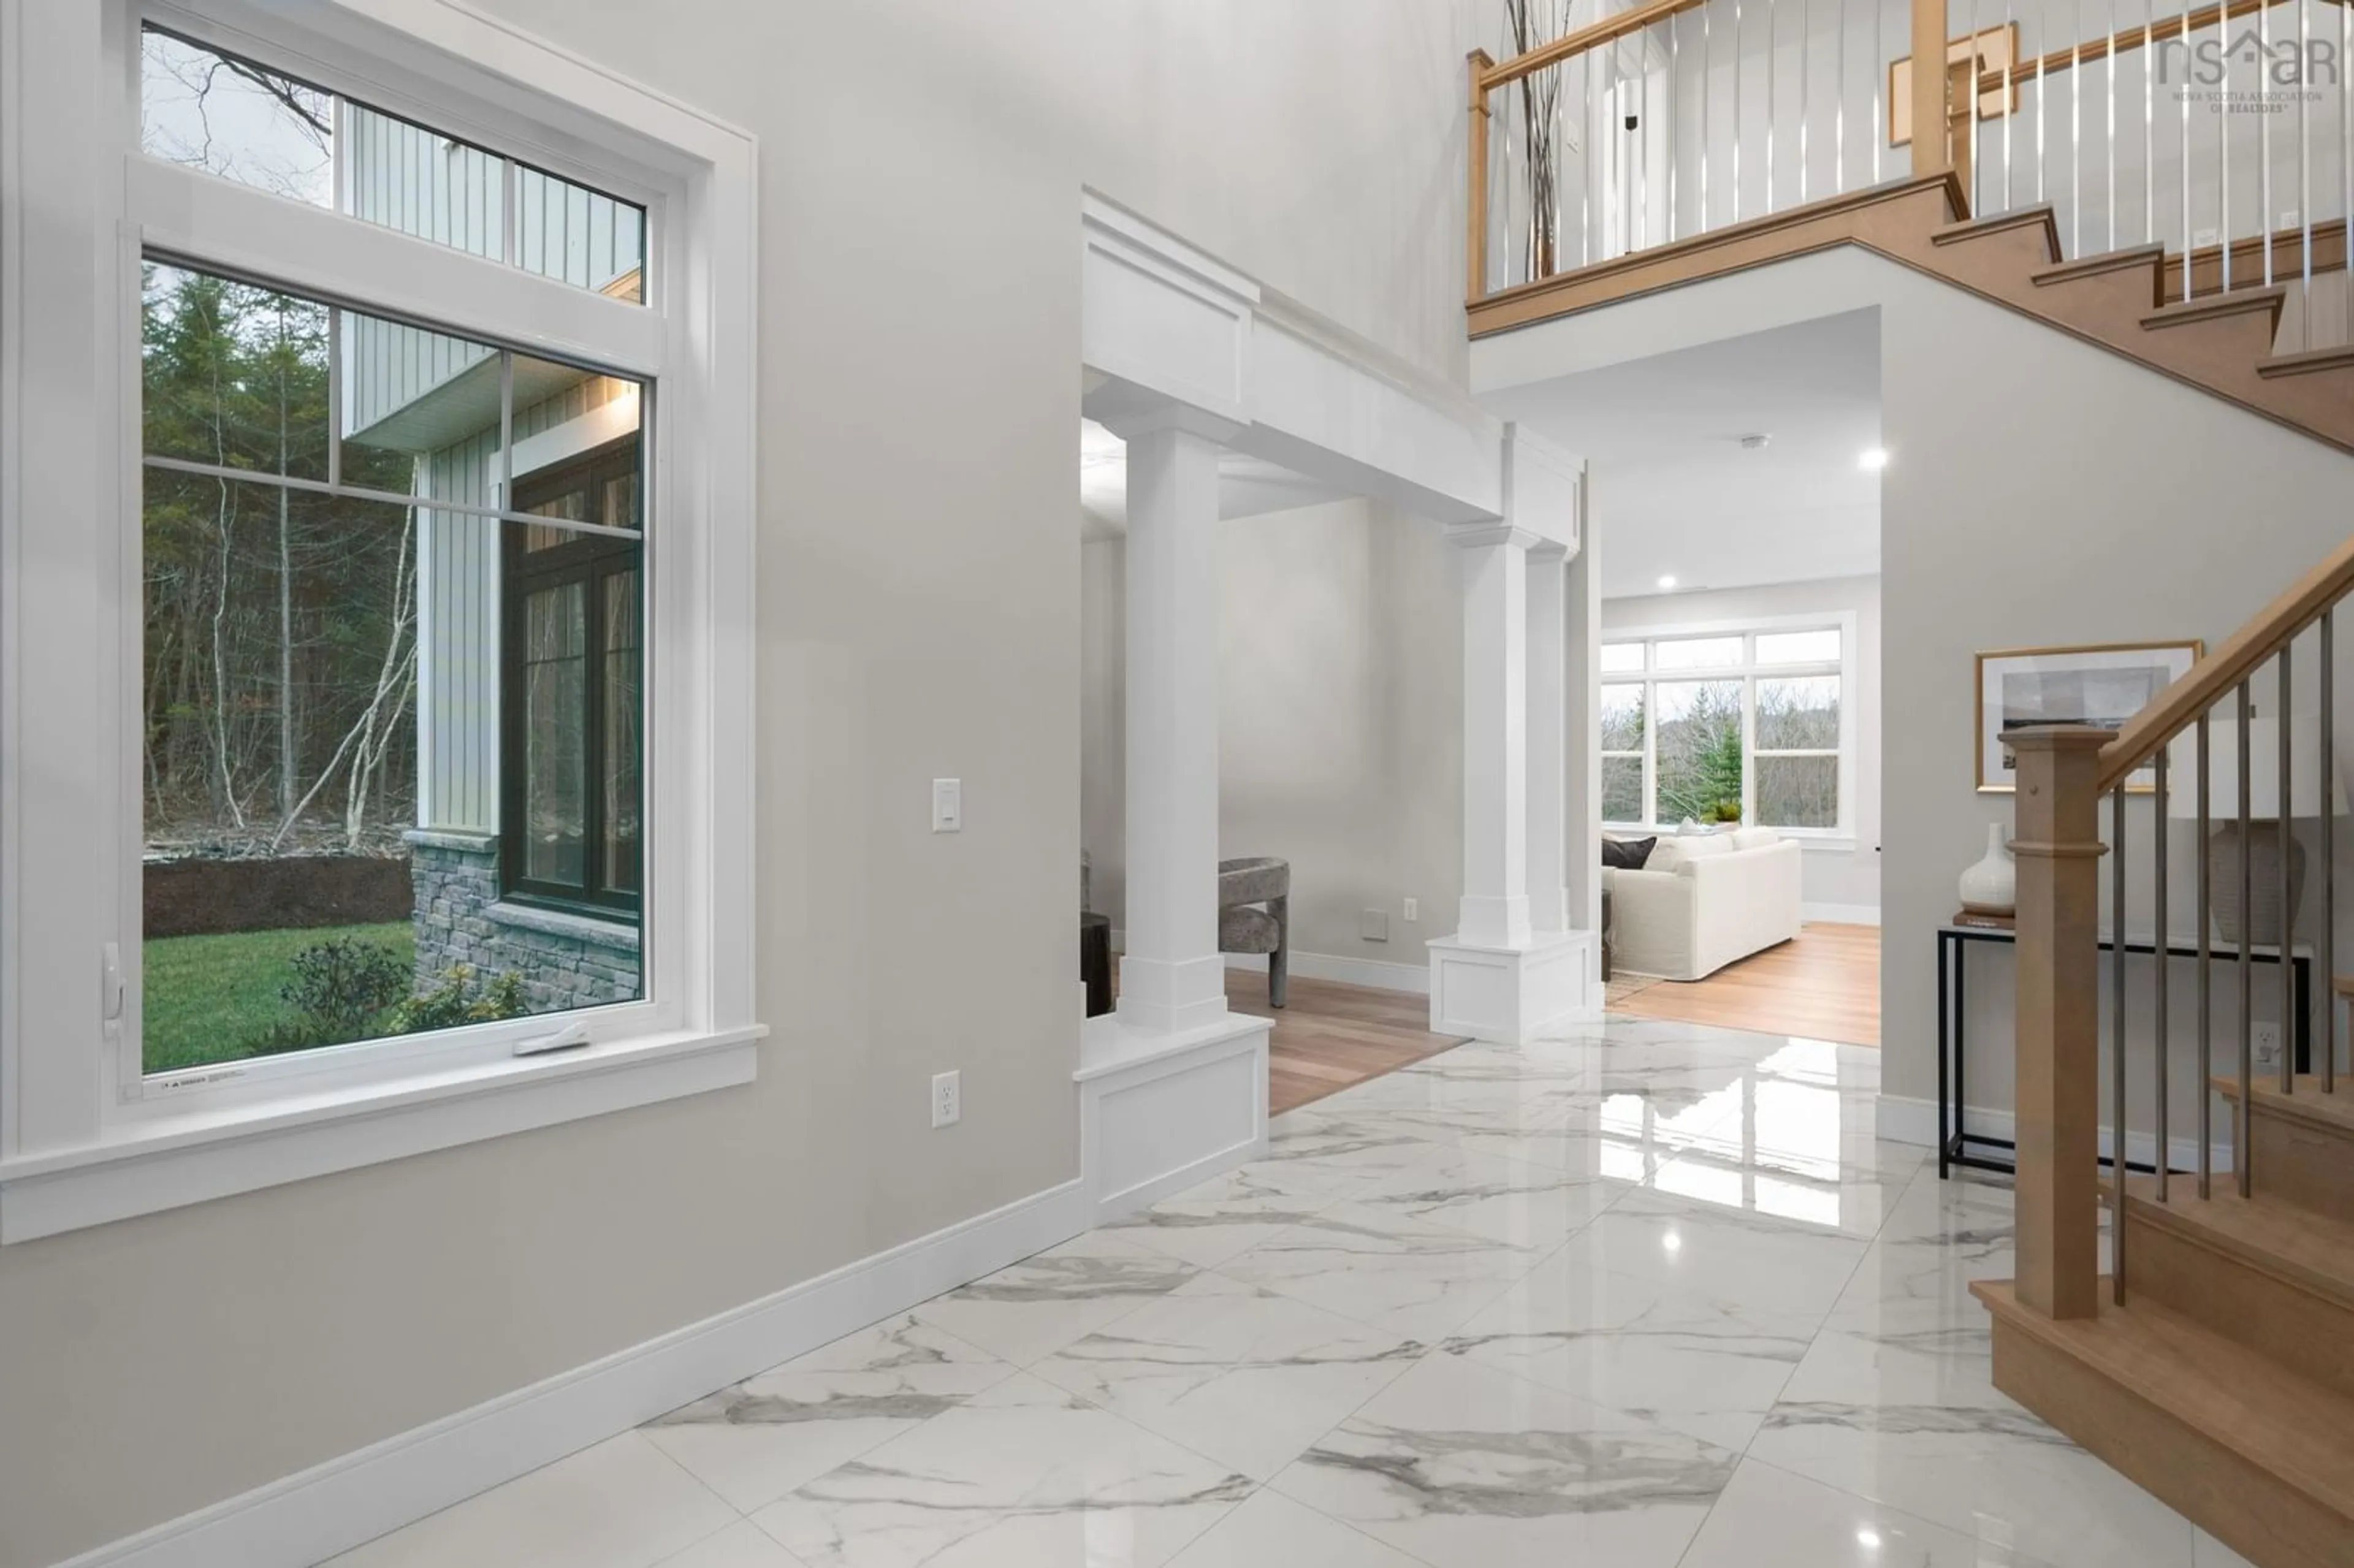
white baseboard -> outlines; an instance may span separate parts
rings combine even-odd
[[[1076,1179],[807,1281],[77,1557],[59,1568],[305,1568],[777,1364],[1072,1237],[1088,1225],[1087,1186]]]
[[[1801,903],[1801,921],[1850,924],[1879,927],[1882,923],[1881,908],[1877,906],[1824,903]]]
[[[1882,1139],[1935,1149],[1937,1142],[1937,1107],[1933,1100],[1882,1095],[1876,1101],[1877,1136]],[[1964,1126],[1970,1133],[2015,1142],[2015,1118],[2012,1112],[1971,1107],[1965,1113]],[[2176,1135],[2169,1142],[2169,1162],[2177,1171],[2196,1168],[2199,1150],[2196,1138]],[[2131,1131],[2126,1139],[2128,1163],[2152,1164],[2157,1138],[2148,1131]],[[2213,1152],[2212,1171],[2232,1170],[2231,1148],[2221,1145]],[[2098,1130],[2098,1150],[2105,1156],[2111,1146],[2111,1129],[2105,1126]],[[2228,1132],[2228,1126],[2219,1118],[2218,1128]]]
[[[1397,991],[1427,994],[1430,986],[1427,961],[1415,964],[1299,951],[1292,952],[1288,959],[1290,976]],[[1225,968],[1264,974],[1267,961],[1264,955],[1225,954]]]

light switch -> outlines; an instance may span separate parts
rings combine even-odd
[[[936,832],[960,832],[962,824],[960,780],[956,779],[936,779],[932,784],[932,831]]]

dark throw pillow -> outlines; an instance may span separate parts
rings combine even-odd
[[[1606,836],[1602,841],[1602,864],[1608,868],[1639,871],[1643,868],[1657,842],[1656,836],[1629,841],[1616,840]]]

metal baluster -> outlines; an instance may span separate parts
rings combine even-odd
[[[2311,299],[2313,265],[2312,246],[2312,194],[2309,147],[2310,122],[2309,82],[2306,79],[2312,58],[2310,44],[2310,0],[2297,0],[2299,48],[2298,93],[2298,137],[2297,162],[2300,194],[2299,216],[2302,269],[2300,333],[2300,347],[2309,349],[2312,345]]]
[[[2337,1006],[2335,984],[2334,925],[2335,917],[2334,803],[2330,786],[2336,754],[2334,741],[2334,607],[2323,610],[2318,625],[2319,654],[2319,730],[2317,762],[2319,777],[2320,817],[2319,842],[2323,908],[2317,938],[2317,971],[2321,978],[2325,1013],[2320,1088],[2325,1095],[2335,1092],[2337,1040]]]
[[[2319,841],[2323,907],[2317,938],[2317,972],[2320,975],[2325,1015],[2320,1085],[2322,1094],[2335,1092],[2337,1040],[2334,936],[2335,907],[2334,813],[2331,783],[2336,754],[2334,747],[2334,606],[2323,611],[2318,623],[2319,658],[2319,729],[2317,761],[2320,815]]]
[[[2219,159],[2218,231],[2220,253],[2220,290],[2228,293],[2232,287],[2232,259],[2229,136],[2231,122],[2231,53],[2227,48],[2221,58],[2221,98],[2219,107]],[[2228,18],[2219,18],[2218,26],[2228,42]],[[2186,287],[2190,271],[2190,256],[2185,254]]]
[[[2170,1133],[2168,1097],[2168,1012],[2170,965],[2169,957],[2168,834],[2168,749],[2161,746],[2154,758],[2154,840],[2156,852],[2153,885],[2155,930],[2154,951],[2157,984],[2153,1029],[2156,1044],[2154,1094],[2156,1198],[2161,1204],[2168,1201],[2170,1161]]]
[[[2263,249],[2263,284],[2268,288],[2274,283],[2272,169],[2270,154],[2270,115],[2264,111],[2264,99],[2268,90],[2270,72],[2269,4],[2258,9],[2260,53],[2257,68],[2257,117],[2259,124],[2259,229]],[[2228,245],[2230,237],[2227,231],[2223,238]],[[2285,723],[2285,711],[2281,716]]]
[[[2291,961],[2296,916],[2289,869],[2292,852],[2294,795],[2292,788],[2292,641],[2278,653],[2278,795],[2274,826],[2278,863],[2280,912],[2278,968],[2281,980],[2281,1022],[2278,1076],[2279,1088],[2285,1096],[2295,1090],[2295,1053],[2293,1045],[2299,1022],[2296,1015],[2295,964]]]
[[[1564,106],[1569,71],[1565,62],[1548,68],[1553,112],[1553,128],[1549,142],[1553,160],[1551,185],[1553,196],[1553,255],[1557,270],[1565,265],[1566,238],[1565,174],[1566,117]]]
[[[1834,187],[1835,195],[1844,194],[1844,108],[1847,76],[1845,63],[1847,25],[1845,12],[1845,0],[1839,0],[1835,72],[1837,84],[1834,106],[1834,150],[1835,157]]]
[[[2117,247],[2117,83],[2118,56],[2117,35],[2117,0],[2109,0],[2105,76],[2106,105],[2107,180],[2107,250],[2113,252]]]
[[[2154,149],[2154,80],[2157,45],[2154,30],[2155,6],[2157,0],[2144,0],[2147,7],[2139,62],[2144,89],[2143,106],[2145,189],[2145,245],[2156,244]]]
[[[2126,928],[2126,788],[2122,780],[2112,789],[2111,852],[2113,865],[2110,929],[2112,955],[2112,1129],[2110,1157],[2113,1198],[2111,1213],[2113,1299],[2121,1306],[2126,1301],[2126,1212],[2128,1158],[2126,997],[2127,941]],[[2158,961],[2164,961],[2161,943]]]
[[[2082,30],[2081,0],[2071,0],[2072,66],[2070,75],[2071,119],[2072,208],[2070,232],[2069,260],[2081,259],[2082,174],[2081,167]]]
[[[2211,832],[2211,745],[2209,712],[2202,710],[2197,721],[2196,759],[2197,895],[2194,906],[2198,924],[2197,993],[2198,1194],[2202,1201],[2211,1196],[2212,1147],[2211,936],[2211,871],[2208,842]]]
[[[2015,24],[2013,16],[2014,0],[2005,0],[2004,19],[2005,61],[2002,104],[2003,206],[2007,212],[2014,207],[2012,189],[2013,142],[2017,55]]]
[[[1604,149],[1599,145],[1587,148],[1581,180],[1580,204],[1581,211],[1581,260],[1584,264],[1591,260],[1593,221],[1592,185],[1596,162],[1604,155]],[[1598,97],[1596,81],[1599,51],[1595,49],[1585,56],[1585,79],[1582,94],[1582,119],[1591,136],[1597,121],[1592,111]]]
[[[2239,1004],[2238,1094],[2233,1128],[2235,1173],[2241,1197],[2252,1196],[2249,1134],[2252,1124],[2250,1103],[2253,1086],[2253,982],[2252,954],[2253,855],[2248,853],[2250,831],[2250,724],[2252,701],[2249,679],[2243,679],[2237,693],[2236,796],[2240,853],[2239,886],[2240,933],[2237,958]]]
[[[2179,173],[2181,184],[2182,275],[2183,300],[2187,302],[2192,298],[2193,270],[2190,128],[2188,69],[2190,55],[2190,0],[2183,0],[2181,36],[2184,50],[2186,83],[2178,92],[2179,117]],[[2201,736],[2206,735],[2202,717]]]

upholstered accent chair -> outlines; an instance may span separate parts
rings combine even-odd
[[[1288,909],[1289,870],[1288,862],[1273,856],[1223,860],[1219,865],[1219,948],[1223,952],[1267,954],[1268,995],[1271,1006],[1284,1008],[1288,1000]]]

